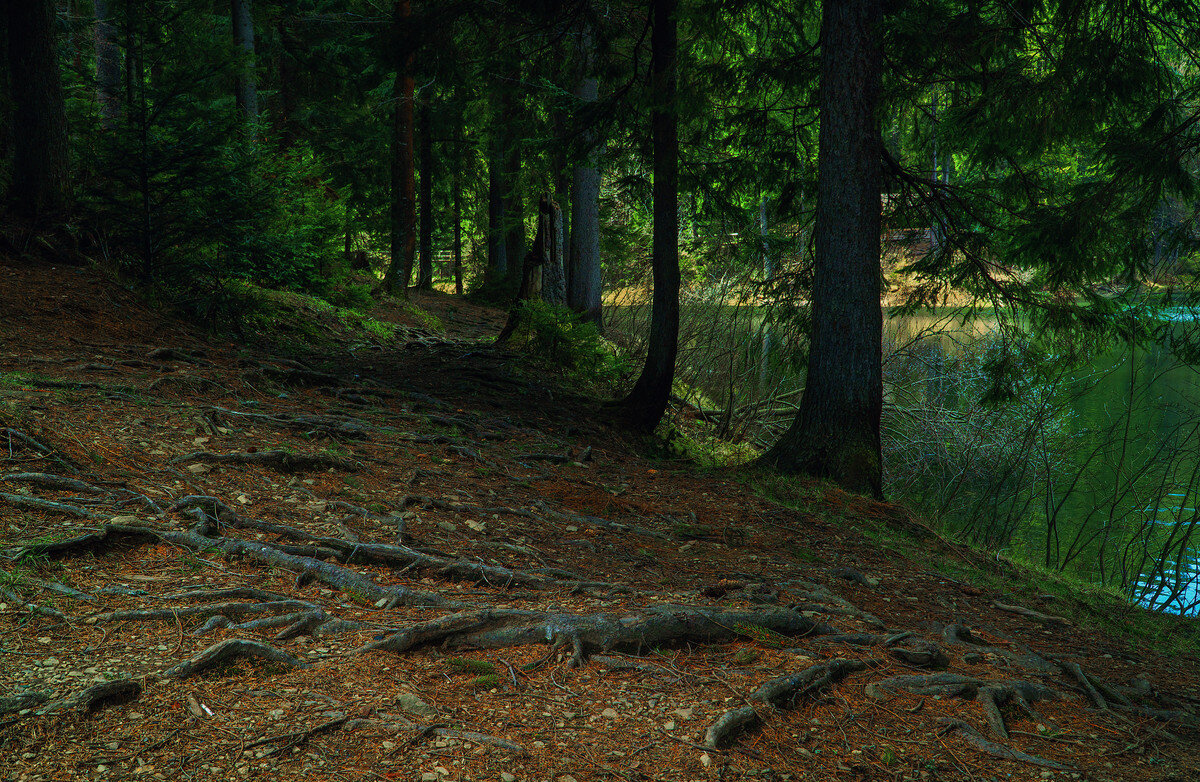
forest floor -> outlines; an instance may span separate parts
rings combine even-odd
[[[1200,780],[1200,662],[1160,632],[1194,632],[1189,621],[1155,623],[1104,595],[1046,587],[1012,565],[942,539],[901,509],[807,482],[758,479],[666,459],[602,421],[600,407],[524,359],[491,346],[504,315],[437,293],[417,297],[447,328],[435,333],[394,303],[372,314],[404,323],[395,336],[374,336],[320,311],[284,308],[240,342],[207,335],[86,270],[0,260],[0,779],[543,780]]]

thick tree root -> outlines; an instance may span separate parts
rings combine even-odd
[[[71,504],[40,499],[31,497],[0,492],[0,501],[17,508],[24,510],[39,511],[89,519],[98,519],[102,517],[98,514]]]
[[[228,639],[212,646],[193,657],[168,669],[163,673],[163,677],[185,679],[237,658],[255,658],[297,669],[310,668],[310,664],[300,661],[288,654],[264,643],[243,639]]]
[[[704,743],[712,749],[728,745],[738,734],[759,724],[763,720],[758,709],[782,706],[815,691],[835,684],[852,672],[865,669],[868,663],[858,660],[834,659],[810,667],[798,673],[771,679],[762,685],[749,696],[750,704],[728,711],[708,728]]]
[[[6,588],[0,587],[0,597],[16,605],[21,606],[32,612],[55,619],[61,622],[69,622],[68,617],[55,609],[43,606],[32,602],[28,602],[15,592]]]
[[[39,706],[49,700],[49,694],[42,692],[34,692],[5,697],[0,697],[0,715],[21,711]]]
[[[55,714],[71,710],[93,713],[108,706],[124,704],[138,699],[142,692],[142,684],[135,680],[116,680],[95,685],[84,690],[75,696],[55,701],[38,710],[37,714]]]
[[[109,622],[146,621],[171,621],[184,618],[203,618],[221,615],[228,617],[268,613],[277,614],[283,611],[293,611],[297,609],[316,609],[314,604],[298,600],[282,600],[262,603],[247,603],[229,602],[176,608],[131,610],[106,613],[90,617],[85,620],[85,624],[95,624]]]
[[[76,492],[86,494],[106,494],[106,491],[83,481],[45,473],[25,472],[27,473],[12,473],[0,477],[0,481],[15,483],[23,483],[40,486],[44,488]]]
[[[424,645],[441,644],[453,648],[498,648],[570,641],[581,653],[594,650],[607,651],[620,648],[639,648],[681,641],[711,641],[743,636],[752,637],[763,629],[787,636],[814,636],[834,633],[833,628],[789,609],[763,610],[716,610],[688,607],[662,607],[629,614],[596,614],[584,615],[512,609],[495,609],[458,613],[415,624],[361,648],[360,652],[375,650],[402,652]]]
[[[361,465],[341,458],[324,455],[295,454],[280,450],[240,452],[221,454],[203,451],[195,452],[171,459],[170,463],[196,462],[218,464],[241,464],[261,466],[287,473],[320,470],[331,468],[351,472],[360,471]]]
[[[995,733],[1003,738],[1008,738],[1008,731],[999,707],[1005,703],[1013,702],[1034,720],[1037,716],[1030,704],[1039,700],[1057,700],[1061,696],[1056,691],[1035,683],[1016,680],[988,681],[953,673],[941,673],[929,675],[898,676],[870,683],[866,687],[866,694],[874,698],[884,698],[888,691],[903,690],[919,695],[943,697],[958,697],[979,702],[989,725]]]
[[[268,544],[231,539],[211,539],[192,532],[119,524],[109,524],[99,531],[58,543],[38,544],[16,549],[15,556],[30,554],[56,555],[96,549],[121,541],[138,542],[151,538],[156,538],[192,551],[201,551],[214,548],[229,556],[241,556],[259,563],[298,572],[302,578],[319,581],[370,603],[457,607],[461,605],[434,593],[410,589],[397,585],[385,587],[356,572],[309,557],[289,555]]]
[[[957,730],[963,738],[980,750],[988,754],[1001,759],[1016,761],[1058,770],[1072,771],[1073,767],[1062,764],[1056,761],[1025,753],[988,740],[967,722],[950,718],[941,718],[939,721],[948,726],[948,730]]]
[[[889,654],[903,662],[916,667],[939,669],[945,668],[949,663],[949,658],[937,644],[922,638],[916,637],[909,631],[885,634],[858,633],[828,636],[820,639],[821,644],[846,644],[854,646],[883,647]]]

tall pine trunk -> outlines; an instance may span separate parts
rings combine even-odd
[[[394,20],[397,32],[397,39],[403,47],[393,85],[393,129],[391,154],[390,213],[391,233],[390,262],[382,286],[389,294],[398,291],[406,298],[408,285],[412,275],[416,237],[416,215],[413,134],[413,101],[414,91],[412,37],[408,27],[411,17],[411,0],[396,0],[394,7]]]
[[[254,28],[251,0],[231,0],[231,18],[234,44],[242,58],[238,72],[235,95],[237,107],[248,124],[257,120],[259,114],[257,88],[255,74],[255,51]]]
[[[802,473],[829,479],[852,491],[882,496],[880,421],[882,406],[882,312],[880,299],[881,145],[878,111],[882,54],[878,28],[881,17],[882,0],[847,0],[823,5],[818,176],[811,338],[806,388],[793,425],[760,461],[787,474]]]
[[[652,431],[665,412],[673,380],[678,343],[680,273],[678,261],[678,146],[675,98],[677,57],[676,0],[650,0],[653,17],[651,40],[651,98],[654,108],[651,115],[653,158],[653,211],[652,256],[654,284],[649,341],[645,365],[631,393],[620,404],[622,417],[636,430]]]
[[[602,291],[600,258],[599,201],[601,178],[599,164],[601,150],[595,129],[589,128],[581,136],[586,153],[585,161],[574,167],[571,206],[568,287],[568,305],[586,320],[602,328]],[[595,52],[590,25],[585,21],[581,26],[577,50],[582,75],[576,89],[576,96],[582,104],[594,104],[598,98],[599,81],[595,73]]]
[[[16,210],[31,216],[41,216],[66,210],[70,199],[68,137],[63,92],[54,39],[54,0],[9,0],[4,3],[8,35],[8,56],[13,107],[12,130],[14,153],[8,203]]]
[[[487,279],[492,282],[499,282],[508,276],[507,246],[505,240],[505,227],[506,220],[504,195],[505,189],[505,181],[502,170],[503,159],[498,130],[494,127],[490,146],[488,164],[488,210],[487,241]]]
[[[432,190],[434,163],[432,131],[432,111],[430,99],[422,101],[420,113],[420,206],[418,288],[431,290],[433,281],[432,248],[433,224],[432,201]]]
[[[111,13],[108,0],[94,0],[94,14],[95,18],[94,41],[96,64],[96,75],[97,101],[100,117],[101,128],[105,130],[113,130],[119,121],[121,110],[119,97],[121,89],[121,77],[120,54],[116,39],[117,32],[111,21]]]
[[[452,185],[453,255],[453,270],[456,295],[462,295],[464,290],[463,285],[462,255],[461,216],[461,177],[456,166],[453,174]]]

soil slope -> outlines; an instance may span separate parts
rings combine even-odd
[[[487,344],[504,317],[436,293],[419,301],[449,326],[444,335],[408,323],[394,339],[358,339],[335,348],[298,345],[285,328],[235,342],[210,338],[85,270],[0,260],[0,776],[6,779],[537,780],[1200,780],[1200,664],[1101,632],[1094,608],[1022,589],[998,589],[1009,568],[937,537],[899,508],[801,482],[782,488],[789,505],[770,502],[736,476],[649,458],[639,443],[602,423],[596,407]],[[990,568],[1000,581],[962,576]]]

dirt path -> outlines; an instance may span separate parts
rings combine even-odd
[[[8,779],[601,779],[1188,780],[1200,778],[1196,726],[1200,689],[1196,659],[1165,656],[1077,624],[1061,602],[973,586],[937,563],[979,568],[971,553],[924,532],[899,509],[802,483],[790,490],[795,510],[767,501],[732,476],[646,458],[622,434],[598,422],[594,405],[527,371],[477,338],[503,317],[438,295],[424,301],[451,328],[444,336],[413,327],[404,336],[346,348],[293,350],[207,339],[86,272],[0,264],[0,709],[0,777]]]

